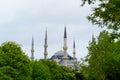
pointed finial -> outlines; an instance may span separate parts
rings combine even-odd
[[[95,39],[94,34],[92,34],[92,41],[96,40]]]
[[[75,48],[75,39],[73,42],[73,48]]]
[[[32,42],[31,53],[31,60],[34,60],[34,39],[32,35]]]
[[[65,24],[64,34],[64,38],[67,38],[66,26]]]
[[[75,47],[75,40],[73,40],[73,58],[75,59],[76,52]]]
[[[47,28],[46,26],[45,35],[45,44],[47,44]]]
[[[34,45],[34,39],[32,34],[32,45]]]
[[[45,38],[47,41],[47,26],[46,29],[45,34]]]
[[[35,50],[34,49],[34,37],[32,35],[32,50]],[[35,51],[33,51],[33,52],[34,52]]]

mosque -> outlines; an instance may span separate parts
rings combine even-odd
[[[65,25],[64,34],[64,39],[63,50],[58,51],[52,56],[50,57],[52,58],[48,58],[47,56],[48,54],[47,50],[48,46],[47,41],[47,30],[46,28],[45,36],[44,49],[44,59],[51,60],[52,60],[56,61],[58,65],[61,65],[69,67],[74,69],[77,68],[77,61],[76,54],[75,43],[75,39],[73,42],[73,56],[70,56],[67,52],[68,47],[67,44],[67,34],[66,27]],[[32,36],[32,42],[31,55],[31,60],[34,60],[34,40]]]

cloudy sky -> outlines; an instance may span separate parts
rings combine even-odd
[[[64,29],[65,23],[67,28],[68,42],[68,52],[72,57],[72,48],[74,38],[76,41],[76,50],[77,54],[76,55],[78,59],[83,58],[88,52],[86,47],[88,46],[88,43],[91,39],[92,34],[94,34],[96,36],[99,34],[100,30],[99,28],[93,26],[86,18],[87,15],[90,14],[90,7],[87,5],[83,7],[80,7],[81,1],[82,0],[0,0],[0,43],[2,43],[6,41],[14,41],[22,45],[22,47],[25,53],[29,56],[30,56],[31,52],[31,41],[32,35],[34,36],[35,46],[35,58],[38,59],[45,57],[43,55],[44,49],[43,47],[44,43],[44,39],[45,27],[47,27],[48,33],[48,57],[50,57],[56,52],[60,50],[60,49],[63,45],[63,35]]]

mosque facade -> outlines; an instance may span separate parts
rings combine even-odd
[[[60,65],[69,67],[74,69],[77,68],[77,61],[76,54],[76,50],[75,46],[76,48],[75,43],[75,39],[73,42],[73,53],[72,51],[73,55],[74,56],[70,56],[67,51],[68,50],[67,41],[67,34],[66,27],[65,25],[64,33],[64,37],[63,50],[58,51],[55,53],[54,54],[54,55],[49,58],[47,57],[48,53],[47,50],[48,46],[47,39],[47,30],[46,28],[45,34],[44,49],[44,59],[48,60],[52,60],[56,61],[57,64]],[[31,52],[31,60],[34,60],[34,40],[32,36],[32,45],[31,49],[32,47]]]

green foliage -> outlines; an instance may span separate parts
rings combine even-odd
[[[120,52],[119,54],[120,48],[120,40],[115,41],[108,32],[104,31],[102,32],[101,32],[98,38],[96,39],[98,40],[94,40],[90,43],[88,48],[89,52],[87,56],[85,61],[89,64],[87,65],[82,67],[81,72],[82,70],[82,72],[88,80],[118,80],[120,79],[119,75],[120,75],[119,69],[120,71]]]
[[[49,71],[51,76],[51,80],[75,80],[76,78],[75,79],[75,74],[72,69],[64,66],[61,66],[57,65],[55,61],[45,60],[40,60],[43,64],[47,66],[48,69],[49,67]]]
[[[61,66],[57,65],[55,61],[47,60],[39,60],[33,61],[28,58],[22,50],[20,46],[20,45],[17,44],[13,42],[7,42],[3,43],[0,47],[0,80],[76,80],[75,72],[70,68],[63,66]]]
[[[17,70],[16,70],[13,68],[9,66],[3,66],[5,67],[1,67],[0,70],[0,80],[12,80],[17,77],[15,76],[18,75]]]
[[[88,2],[88,4],[93,4],[97,1],[95,0],[82,0],[83,3],[80,5],[83,6],[87,3],[85,2]]]
[[[0,48],[0,65],[1,75],[5,75],[5,77],[7,76],[11,78],[10,80],[12,79],[21,80],[30,80],[31,78],[31,72],[30,61],[29,59],[22,50],[20,46],[20,45],[17,44],[13,42],[6,42],[2,44]],[[13,70],[13,74],[12,72]]]
[[[116,30],[116,31],[120,29],[120,14],[119,16],[120,12],[120,8],[119,3],[120,5],[120,0],[83,0],[83,6],[85,3],[86,2],[90,3],[89,4],[93,3],[98,2],[98,7],[91,8],[93,9],[91,14],[87,17],[89,21],[90,21],[95,25],[97,25],[101,27],[107,27],[109,29]]]
[[[101,32],[99,36],[95,41],[95,39],[91,42],[90,43],[88,49],[89,52],[84,61],[85,64],[82,64],[82,66],[81,71],[88,80],[118,80],[120,79],[119,75],[120,75],[119,69],[120,71],[120,52],[119,54],[120,48],[120,31],[119,33],[120,27],[120,0],[81,0],[83,1],[82,6],[84,6],[88,1],[88,4],[92,5],[96,4],[98,5],[93,8],[92,6],[92,13],[87,17],[89,21],[91,21],[93,25],[97,25],[102,28],[105,27],[104,29],[110,29],[111,31],[111,33],[109,33],[106,31]]]
[[[32,80],[51,80],[50,71],[49,73],[49,68],[40,61],[34,61],[32,64],[32,69],[33,67],[32,74]]]

